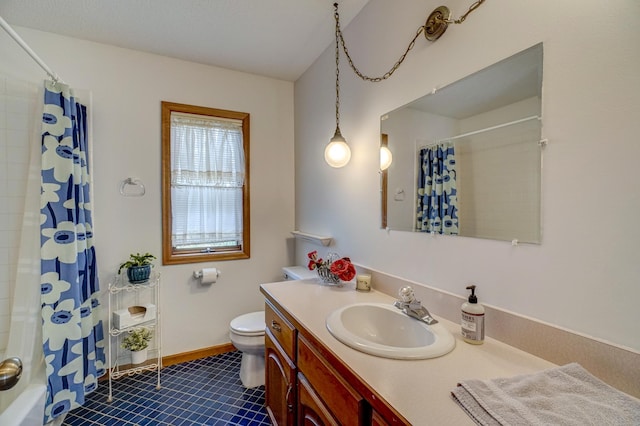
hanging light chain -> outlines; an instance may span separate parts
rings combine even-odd
[[[414,47],[416,39],[422,34],[425,28],[426,27],[422,26],[417,30],[416,34],[408,46],[406,50],[400,57],[390,70],[386,72],[383,76],[379,77],[370,77],[361,73],[354,63],[350,55],[347,48],[341,31],[339,29],[338,31],[340,42],[350,65],[353,70],[361,79],[372,82],[379,82],[388,79],[399,67],[403,62],[407,55],[410,50]]]
[[[338,65],[338,56],[339,52],[338,41],[339,40],[346,57],[350,66],[353,70],[355,74],[363,80],[373,82],[379,82],[388,79],[399,67],[403,62],[408,54],[413,48],[417,39],[426,29],[426,25],[420,26],[417,30],[415,35],[404,52],[393,66],[383,75],[379,77],[370,77],[364,74],[355,66],[354,62],[349,53],[340,27],[338,8],[338,3],[334,3],[334,15],[336,22],[336,74],[339,74]],[[479,0],[472,4],[466,13],[456,20],[443,20],[447,23],[460,24],[466,19],[468,15],[480,6],[486,0]],[[337,96],[336,107],[336,117],[339,100]],[[336,80],[336,90],[338,93],[338,80]]]
[[[335,113],[336,117],[336,131],[339,132],[339,108],[340,104],[339,95],[340,95],[339,91],[339,39],[340,31],[338,9],[338,5],[336,2],[334,5],[334,15],[336,22],[335,33],[336,41],[335,45],[336,81],[335,85],[336,95]]]
[[[379,82],[388,79],[402,63],[410,50],[414,47],[416,39],[424,32],[425,27],[423,26],[419,27],[414,37],[409,44],[405,51],[391,69],[382,76],[380,77],[370,77],[362,73],[355,65],[350,55],[343,36],[340,26],[338,7],[338,3],[334,3],[334,8],[335,10],[334,15],[336,22],[336,64],[338,64],[338,39],[344,51],[350,66],[353,70],[361,79],[372,82]]]
[[[469,14],[478,8],[485,0],[478,0],[470,6],[466,13],[463,14],[460,18],[453,20],[448,20],[446,21],[447,23],[460,24],[465,21],[465,20]]]

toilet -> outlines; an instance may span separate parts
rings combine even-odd
[[[242,353],[240,373],[240,378],[244,387],[249,388],[265,385],[265,311],[259,311],[241,315],[233,319],[230,323],[230,330],[229,334],[232,344]]]
[[[259,311],[241,315],[233,319],[230,323],[230,330],[229,335],[232,343],[242,354],[240,374],[240,378],[244,387],[249,388],[265,385],[265,311]],[[283,277],[286,280],[292,280],[313,279],[317,278],[317,273],[303,266],[282,267]]]

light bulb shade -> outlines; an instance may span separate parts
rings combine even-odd
[[[388,147],[384,146],[383,145],[380,149],[380,168],[381,170],[385,170],[391,165],[392,161],[392,154]]]
[[[326,147],[324,152],[325,160],[331,167],[338,168],[345,166],[350,160],[351,154],[350,149],[346,141],[342,136],[337,128],[334,136]]]

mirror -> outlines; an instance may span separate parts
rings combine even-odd
[[[540,207],[542,150],[544,143],[541,139],[541,106],[543,49],[540,43],[386,114],[381,117],[381,146],[387,146],[393,157],[391,165],[381,173],[382,227],[393,230],[455,235],[531,243],[541,243]]]

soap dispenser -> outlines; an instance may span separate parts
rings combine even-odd
[[[465,342],[473,344],[482,344],[484,340],[484,320],[485,310],[483,306],[478,303],[475,293],[476,285],[470,285],[465,288],[472,291],[468,298],[468,302],[463,303],[461,307],[462,312],[461,329],[462,336]]]

